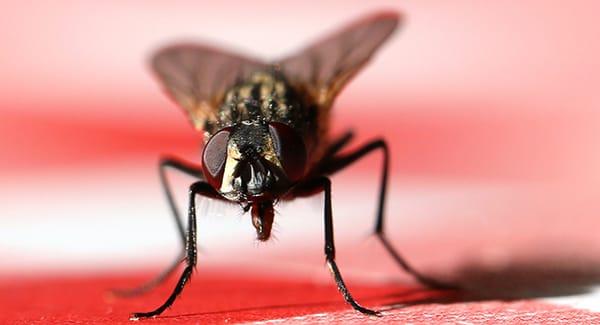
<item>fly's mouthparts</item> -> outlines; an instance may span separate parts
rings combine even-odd
[[[269,201],[264,201],[260,202],[253,202],[251,207],[252,223],[256,230],[257,235],[257,239],[261,241],[265,241],[269,239],[271,232],[274,216],[273,202]]]

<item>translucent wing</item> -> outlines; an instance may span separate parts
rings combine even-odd
[[[334,98],[351,79],[368,61],[377,49],[384,43],[397,27],[400,19],[399,15],[395,13],[379,13],[362,19],[334,34],[318,42],[296,54],[279,62],[280,68],[292,83],[304,88],[312,95],[317,104],[326,107],[330,106]]]
[[[160,50],[152,57],[151,63],[154,71],[166,89],[167,93],[185,110],[195,129],[202,130],[207,120],[214,120],[216,116],[217,106],[226,90],[238,80],[243,78],[252,72],[267,67],[262,62],[234,54],[221,51],[205,46],[189,44],[184,44],[166,47]]]

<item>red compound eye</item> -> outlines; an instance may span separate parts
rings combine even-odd
[[[213,188],[217,189],[221,187],[225,163],[227,155],[227,145],[230,133],[230,128],[224,128],[212,136],[208,141],[203,149],[202,162],[203,171],[207,181]]]
[[[295,182],[299,180],[304,174],[307,162],[307,155],[305,143],[298,133],[289,126],[285,124],[276,122],[271,122],[269,125],[269,130],[274,143],[275,150],[279,158],[285,172],[290,181]]]

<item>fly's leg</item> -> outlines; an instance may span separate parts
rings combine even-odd
[[[324,157],[329,158],[333,157],[336,154],[352,140],[354,136],[354,134],[352,131],[348,131],[345,133],[330,144],[326,151],[324,155]]]
[[[186,266],[182,273],[176,286],[171,294],[163,304],[154,310],[149,312],[141,312],[132,314],[131,319],[135,319],[153,317],[159,315],[172,305],[184,288],[186,284],[191,277],[193,271],[196,265],[197,259],[196,236],[196,195],[202,195],[208,197],[216,197],[218,195],[208,183],[201,181],[191,184],[189,191],[189,197],[188,220],[186,239]]]
[[[457,287],[452,285],[446,284],[433,279],[419,273],[395,250],[386,237],[384,233],[384,207],[388,181],[389,159],[389,151],[386,143],[382,140],[375,140],[350,153],[338,156],[332,159],[323,169],[323,173],[329,175],[337,172],[357,161],[368,154],[378,149],[383,152],[383,170],[382,179],[380,184],[376,223],[374,232],[388,252],[401,267],[405,271],[415,277],[420,283],[429,287],[450,289]]]
[[[344,281],[335,261],[335,254],[334,237],[332,215],[331,192],[331,181],[326,177],[320,177],[299,186],[296,192],[300,196],[314,194],[320,192],[324,192],[324,223],[325,243],[324,250],[328,267],[334,278],[337,285],[338,289],[347,303],[351,305],[356,310],[364,314],[371,315],[380,316],[379,312],[366,308],[357,303],[350,293]]]
[[[350,130],[349,130],[331,142],[326,149],[321,160],[313,170],[312,175],[320,175],[325,174],[321,171],[330,164],[331,160],[335,159],[335,155],[346,146],[349,144],[354,137],[354,133]]]
[[[182,243],[182,251],[169,267],[154,278],[147,282],[137,287],[129,289],[113,289],[112,293],[118,296],[127,297],[136,296],[147,292],[161,284],[175,271],[185,258],[185,250],[186,240],[185,229],[180,217],[179,211],[176,205],[167,177],[166,172],[167,168],[172,168],[185,174],[203,180],[203,176],[201,167],[176,158],[165,157],[160,159],[159,166],[159,172],[160,180],[164,193],[166,197],[174,220],[176,224],[178,233]]]

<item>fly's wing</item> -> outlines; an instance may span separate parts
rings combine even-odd
[[[205,46],[189,44],[183,44],[166,47],[160,50],[152,57],[151,64],[154,72],[162,83],[170,97],[184,109],[193,125],[198,130],[203,130],[206,120],[215,120],[218,106],[226,90],[238,80],[257,70],[264,69],[266,65],[259,61]]]
[[[367,63],[374,53],[389,37],[399,24],[400,16],[395,13],[379,13],[362,19],[350,25],[294,55],[279,62],[280,68],[290,81],[297,86],[307,90],[318,105],[322,107],[329,107],[335,97],[360,69]]]

